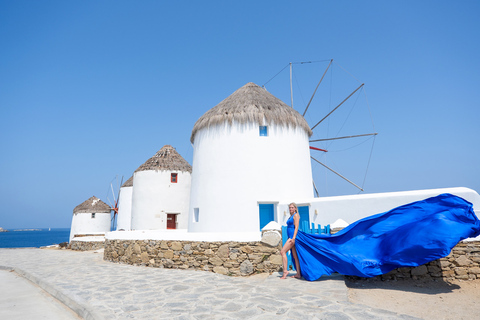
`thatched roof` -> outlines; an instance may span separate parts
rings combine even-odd
[[[192,172],[192,167],[173,147],[169,145],[164,145],[157,153],[138,168],[135,172],[150,170],[161,171],[173,171]]]
[[[262,88],[255,84],[250,82],[240,88],[213,108],[208,111],[201,117],[197,120],[192,131],[191,138],[193,144],[196,132],[203,128],[213,126],[227,122],[231,124],[234,122],[243,124],[250,122],[256,123],[260,125],[267,124],[274,124],[295,127],[302,127],[311,137],[312,133],[306,120],[295,110]]]
[[[132,176],[120,187],[132,187],[133,185],[133,176]]]
[[[92,196],[92,197],[82,203],[74,208],[73,213],[110,213],[111,209],[111,207],[101,200],[94,196]]]

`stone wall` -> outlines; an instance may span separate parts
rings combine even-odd
[[[480,279],[480,241],[473,241],[471,242],[461,242],[454,247],[448,256],[417,267],[407,267],[395,269],[388,273],[371,279],[376,280],[394,280],[411,279],[416,280],[441,279],[445,280],[454,279],[469,280]],[[362,279],[358,277],[349,277],[356,279]]]
[[[261,242],[204,242],[182,241],[148,240],[106,240],[105,244],[104,259],[108,261],[162,268],[189,269],[201,270],[236,276],[243,276],[255,273],[270,273],[282,270],[282,262],[280,254],[281,247],[280,234],[270,231],[263,234]],[[480,240],[470,242],[461,242],[455,246],[447,257],[439,259],[418,267],[406,267],[396,269],[386,274],[369,279],[378,280],[394,280],[411,279],[415,280],[436,279],[480,279]],[[358,277],[349,277],[358,279]]]
[[[71,241],[68,247],[69,249],[74,250],[80,251],[97,250],[105,247],[105,242],[103,241]]]
[[[281,240],[269,244],[263,241],[255,242],[204,242],[182,241],[148,240],[106,240],[104,255],[104,259],[108,261],[162,268],[189,269],[204,270],[226,275],[239,276],[249,275],[255,273],[269,273],[280,270],[282,263],[280,254],[281,246]]]

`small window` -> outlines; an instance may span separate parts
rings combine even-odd
[[[193,222],[199,222],[199,208],[194,208]]]
[[[177,183],[177,173],[171,173],[171,183]]]
[[[96,218],[95,217],[95,213],[92,213],[91,216],[92,219]]]
[[[259,135],[262,136],[268,136],[268,133],[267,126],[259,126]]]

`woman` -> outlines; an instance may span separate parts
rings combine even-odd
[[[471,203],[457,196],[448,194],[441,195],[401,206],[386,212],[361,219],[351,224],[346,228],[333,235],[313,234],[308,234],[297,230],[298,218],[292,238],[293,242],[289,239],[282,250],[282,256],[286,252],[285,248],[292,248],[296,262],[297,271],[300,264],[303,278],[310,281],[315,281],[323,275],[328,275],[335,272],[345,275],[350,275],[362,277],[371,277],[387,273],[394,269],[401,267],[414,267],[422,265],[430,261],[447,256],[455,245],[465,238],[476,237],[480,235],[480,221],[476,216]]]
[[[290,217],[287,221],[287,231],[288,239],[282,248],[281,253],[283,264],[283,275],[280,279],[285,279],[288,275],[288,265],[287,253],[290,249],[297,273],[294,277],[293,275],[292,278],[301,278],[301,274],[300,269],[299,262],[295,246],[295,239],[297,235],[299,226],[300,217],[298,211],[297,205],[294,203],[290,203],[289,206]]]

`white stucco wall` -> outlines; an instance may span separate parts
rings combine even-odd
[[[177,228],[182,229],[186,229],[187,225],[191,180],[191,174],[188,172],[172,171],[141,171],[134,173],[133,188],[132,196],[131,229],[136,230],[162,230],[167,228],[167,214],[177,214]],[[171,172],[178,173],[178,183],[171,183]]]
[[[111,223],[111,213],[95,213],[95,218],[92,218],[92,213],[73,213],[70,235],[69,241],[71,241],[74,235],[81,234],[105,234],[110,231]]]
[[[268,125],[268,136],[260,136],[258,124],[237,125],[224,125],[200,129],[195,135],[194,144],[192,183],[188,223],[188,232],[259,232],[259,203],[278,203],[279,199],[291,198],[313,198],[312,176],[308,136],[303,129]],[[198,222],[194,222],[194,208],[198,208],[199,217]]]
[[[132,204],[132,200],[133,186],[129,186],[120,188],[118,203],[117,228],[116,226],[116,230],[124,230],[126,231],[131,230]]]
[[[296,202],[299,206],[305,205],[309,206],[310,223],[311,222],[324,226],[332,223],[341,218],[349,224],[368,216],[388,211],[396,207],[445,193],[450,193],[459,196],[472,203],[476,216],[480,217],[480,196],[476,191],[466,188],[460,187],[458,188],[451,188],[420,190],[387,193],[367,194],[317,198],[308,200],[299,198],[281,202],[277,209],[280,213],[278,222],[284,225],[289,216],[288,205],[292,201]]]

